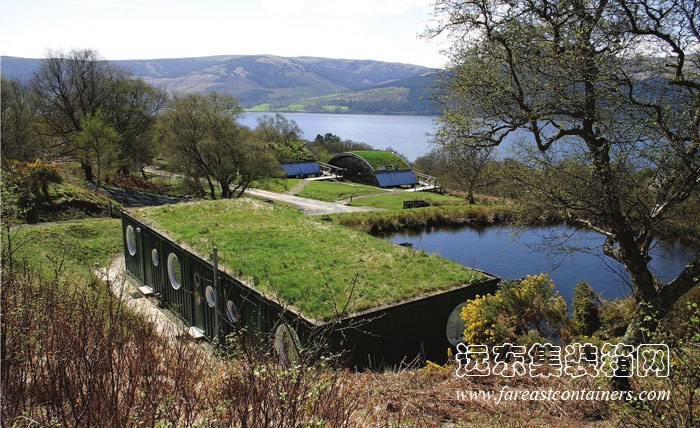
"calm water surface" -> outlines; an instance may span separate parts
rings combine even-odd
[[[430,228],[420,231],[406,231],[387,236],[391,241],[397,243],[411,242],[415,248],[440,255],[467,266],[476,268],[507,279],[517,278],[548,271],[560,293],[570,305],[573,287],[581,280],[586,281],[605,298],[616,298],[626,296],[630,290],[626,284],[628,278],[621,265],[604,256],[600,247],[604,241],[598,234],[587,231],[575,232],[562,225],[526,229],[521,231],[511,226],[494,226],[478,228],[469,227],[451,228]],[[670,281],[681,271],[694,255],[679,242],[656,244],[651,253],[652,257],[651,268],[662,281]],[[570,255],[541,251],[544,243],[564,243],[580,250]]]
[[[369,144],[378,149],[384,149],[390,147],[403,154],[411,161],[420,156],[427,154],[431,148],[429,135],[434,134],[436,117],[428,116],[363,115],[344,114],[298,113],[282,113],[285,117],[296,122],[302,130],[304,139],[312,140],[319,134],[332,133],[342,138]],[[252,128],[256,126],[256,119],[264,115],[272,115],[276,113],[264,112],[244,112],[239,122]]]

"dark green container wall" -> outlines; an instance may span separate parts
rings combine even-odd
[[[162,304],[178,315],[186,324],[198,327],[203,330],[207,338],[212,339],[217,336],[217,310],[219,314],[218,323],[219,330],[224,336],[232,333],[235,328],[245,327],[247,331],[266,336],[272,335],[281,318],[294,327],[302,343],[310,330],[311,324],[289,311],[285,311],[279,304],[266,298],[256,291],[244,285],[226,273],[219,271],[217,290],[218,294],[214,309],[208,305],[206,297],[206,288],[213,285],[213,268],[212,264],[193,254],[123,212],[122,216],[125,262],[127,271],[141,283],[152,287]],[[173,288],[169,277],[168,260],[170,254],[174,254],[178,260],[181,272],[181,287],[177,290]],[[130,225],[134,228],[136,235],[136,253],[133,257],[129,254],[126,242],[126,228]],[[234,324],[228,318],[225,304],[230,299],[236,307],[237,316]],[[154,248],[158,253],[158,266],[154,266],[151,253]]]
[[[495,290],[499,279],[494,277],[483,282],[437,295],[360,315],[344,320],[343,326],[356,325],[356,329],[350,328],[335,334],[332,341],[339,351],[343,350],[351,352],[351,366],[376,368],[391,367],[411,362],[418,354],[431,361],[441,363],[446,361],[448,348],[452,347],[447,338],[446,327],[449,314],[459,305],[479,295],[491,293]]]
[[[153,289],[158,296],[162,296],[167,285],[166,273],[167,257],[163,258],[162,240],[159,235],[155,233],[151,230],[142,228],[141,231],[142,242],[141,247],[143,250],[142,258],[143,260],[142,265],[144,268],[144,282]],[[152,256],[155,250],[156,257]]]
[[[130,218],[123,216],[122,219],[123,247],[124,249],[125,263],[127,271],[141,282],[143,283],[142,254],[140,243],[141,239],[140,234],[140,224],[131,220]],[[131,255],[128,248],[126,237],[127,229],[130,225],[134,230],[136,239],[135,246],[136,251],[134,255]]]

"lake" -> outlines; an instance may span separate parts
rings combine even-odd
[[[410,161],[414,161],[417,157],[427,154],[431,148],[429,135],[435,132],[435,121],[438,117],[425,116],[332,114],[314,113],[282,113],[287,119],[294,120],[302,130],[304,139],[313,140],[319,134],[333,133],[341,138],[369,144],[375,148],[382,150],[389,147],[406,156]],[[239,122],[251,128],[256,127],[256,119],[264,115],[274,115],[274,112],[244,112]]]
[[[626,296],[631,290],[626,284],[628,276],[620,264],[603,255],[600,246],[603,242],[602,236],[586,230],[575,232],[563,225],[529,228],[514,234],[518,229],[512,226],[426,228],[420,231],[403,231],[386,237],[394,243],[411,242],[415,248],[440,255],[469,267],[473,267],[507,279],[517,278],[548,271],[557,289],[570,306],[574,286],[581,280],[587,281],[602,297],[612,299]],[[658,244],[651,250],[651,268],[662,281],[669,281],[680,273],[693,256],[693,252],[686,248],[679,242]],[[566,256],[538,251],[544,242],[564,242],[582,250]]]

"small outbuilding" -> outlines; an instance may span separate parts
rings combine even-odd
[[[337,154],[327,162],[331,165],[345,169],[344,178],[353,181],[376,186],[384,188],[393,187],[413,186],[419,183],[411,168],[406,161],[394,152],[390,151],[353,151]]]

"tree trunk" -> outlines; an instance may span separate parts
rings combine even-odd
[[[473,205],[476,204],[472,188],[470,188],[468,192],[468,196],[467,199],[469,203],[469,204]]]
[[[94,180],[91,163],[81,162],[81,168],[83,169],[86,180],[91,183],[94,183]]]
[[[213,183],[209,177],[208,175],[206,178],[210,189],[210,193],[213,200],[216,200],[216,197],[215,188],[213,184]]]

